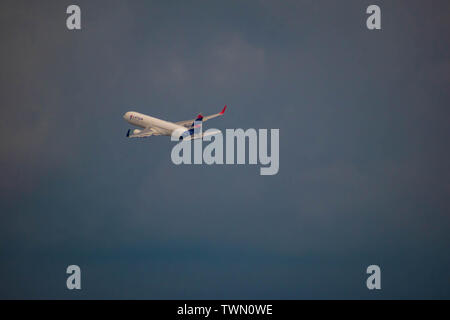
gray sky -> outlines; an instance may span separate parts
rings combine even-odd
[[[82,11],[82,31],[67,31],[65,10],[73,1],[2,1],[0,7],[1,116],[0,201],[0,298],[167,298],[288,298],[450,298],[450,212],[449,94],[450,60],[449,54],[450,6],[448,1],[349,1],[198,1],[185,2],[139,1],[76,1]],[[280,128],[280,170],[277,176],[259,176],[259,166],[175,166],[170,159],[172,144],[167,136],[135,141],[124,138],[128,126],[121,117],[130,109],[172,121],[189,119],[200,113],[217,113],[226,103],[230,107],[225,116],[206,123],[208,128]],[[66,289],[66,266],[77,263],[82,269],[82,291],[73,293]],[[366,27],[366,7],[377,3],[382,9],[382,31],[369,31]],[[382,291],[366,290],[366,267],[377,263],[382,269]]]

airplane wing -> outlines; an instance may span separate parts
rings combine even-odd
[[[143,130],[134,130],[139,132],[131,134],[131,129],[129,129],[127,133],[127,137],[132,138],[143,138],[148,137],[154,135],[160,135],[160,133],[150,127],[148,127]]]
[[[224,114],[227,108],[227,106],[225,106],[221,112],[211,115],[203,117],[203,122],[215,118]],[[191,128],[193,126],[194,122],[197,119],[191,119],[193,120],[188,120],[177,122],[175,123],[177,124],[183,126],[187,128]]]

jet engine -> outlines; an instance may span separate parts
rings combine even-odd
[[[189,137],[191,134],[190,130],[182,129],[184,128],[181,128],[174,130],[171,136],[172,141],[178,140],[180,141],[187,137]]]

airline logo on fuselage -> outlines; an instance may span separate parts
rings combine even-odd
[[[143,118],[132,114],[131,116],[130,114],[130,120],[136,119],[135,120],[143,121]]]

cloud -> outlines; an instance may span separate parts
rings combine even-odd
[[[338,298],[344,289],[361,298],[354,275],[365,262],[379,259],[395,274],[413,274],[401,261],[413,256],[415,265],[426,274],[446,269],[449,219],[448,180],[448,42],[442,41],[447,21],[442,17],[448,4],[439,3],[423,11],[420,2],[405,6],[386,2],[382,33],[369,33],[365,28],[363,7],[357,0],[349,4],[308,2],[275,4],[271,2],[182,4],[178,6],[144,1],[79,2],[83,13],[83,31],[74,33],[65,30],[65,4],[57,2],[37,3],[10,1],[0,13],[11,34],[3,33],[1,58],[2,116],[0,121],[1,171],[1,238],[3,261],[5,288],[17,288],[3,295],[20,297],[33,291],[39,297],[38,282],[29,282],[29,274],[19,267],[34,263],[47,270],[44,279],[67,260],[80,259],[98,275],[104,271],[116,275],[124,289],[140,280],[132,275],[158,263],[157,279],[149,275],[141,291],[132,291],[131,296],[139,296],[148,288],[156,298],[161,287],[167,296],[181,285],[168,281],[174,274],[197,293],[215,291],[209,284],[220,273],[228,293],[243,292],[268,297],[274,288],[282,295],[298,298],[297,284],[308,277],[303,295],[313,292],[328,297],[330,289]],[[165,137],[130,142],[124,136],[128,126],[122,119],[123,112],[134,110],[170,120],[192,119],[198,112],[215,113],[225,104],[231,106],[224,117],[207,123],[208,127],[229,128],[280,128],[280,173],[273,177],[260,177],[258,166],[174,166],[170,160],[171,142]],[[340,260],[336,273],[346,270],[332,286],[320,287],[326,269],[316,265],[330,265]],[[403,296],[423,297],[424,287],[430,297],[443,285],[432,279]],[[110,289],[107,283],[91,279],[102,288],[86,297],[98,296]],[[272,279],[264,289],[252,289],[261,277]],[[209,273],[197,283],[186,280],[208,269]],[[64,297],[55,281],[51,294]],[[290,275],[279,282],[275,274],[283,272]],[[240,281],[258,268],[251,281]],[[401,288],[408,279],[405,275],[398,284]],[[419,15],[424,24],[415,23]],[[345,283],[355,284],[350,291]]]

